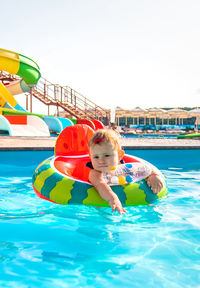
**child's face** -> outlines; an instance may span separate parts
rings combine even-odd
[[[103,172],[107,172],[109,167],[110,168],[116,166],[119,164],[119,153],[118,151],[114,149],[112,145],[108,143],[100,143],[102,144],[97,144],[90,148],[90,155],[93,167],[95,170]]]

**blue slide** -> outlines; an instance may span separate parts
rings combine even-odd
[[[70,119],[58,117],[44,116],[43,117],[43,121],[45,121],[45,122],[49,128],[49,130],[54,132],[61,133],[62,130],[68,126],[70,126],[74,125],[72,121]]]

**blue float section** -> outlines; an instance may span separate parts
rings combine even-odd
[[[73,124],[73,123],[70,119],[58,117],[44,116],[43,115],[43,119],[47,125],[49,129],[49,131],[55,132],[57,133],[61,133],[63,129],[69,126],[72,126]]]
[[[14,108],[7,102],[6,101],[3,107],[3,108],[12,109]]]
[[[23,109],[18,103],[13,107],[6,101],[3,107],[3,108],[12,109],[12,111],[14,107],[14,110],[25,111],[27,111]]]
[[[59,117],[55,117],[61,122],[63,129],[69,126],[70,126],[74,125],[72,121],[70,119]]]
[[[43,116],[43,122],[44,120],[47,125],[49,129],[49,131],[60,133],[63,129],[62,124],[57,117]]]
[[[20,81],[20,86],[23,92],[30,92],[30,89],[31,85],[27,85],[25,81],[22,79]]]
[[[21,111],[25,111],[26,112],[25,108],[24,110],[18,103],[13,107],[15,110]]]
[[[12,136],[11,127],[10,129],[10,124],[6,118],[2,115],[0,115],[0,130],[5,131],[7,131],[9,136]]]

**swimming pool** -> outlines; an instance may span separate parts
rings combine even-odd
[[[169,190],[169,195],[151,207],[147,206],[129,207],[127,215],[119,216],[117,212],[112,214],[109,208],[101,208],[78,206],[61,206],[43,200],[37,197],[33,191],[31,181],[33,171],[41,161],[52,155],[52,151],[21,151],[0,152],[0,253],[0,287],[79,287],[165,287],[169,288],[190,287],[199,287],[200,277],[200,150],[129,150],[128,153],[141,157],[151,162],[161,169],[167,178]]]

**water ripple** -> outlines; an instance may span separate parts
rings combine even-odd
[[[116,212],[112,213],[110,208],[99,208],[80,205],[62,206],[38,198],[32,189],[31,178],[19,176],[11,177],[4,176],[0,177],[1,188],[0,195],[0,227],[1,231],[0,254],[0,287],[99,287],[170,287],[174,288],[185,287],[198,287],[200,279],[200,209],[199,205],[200,195],[200,175],[198,170],[170,169],[162,171],[168,180],[169,195],[153,205],[145,206],[127,207],[128,213],[121,216]]]

